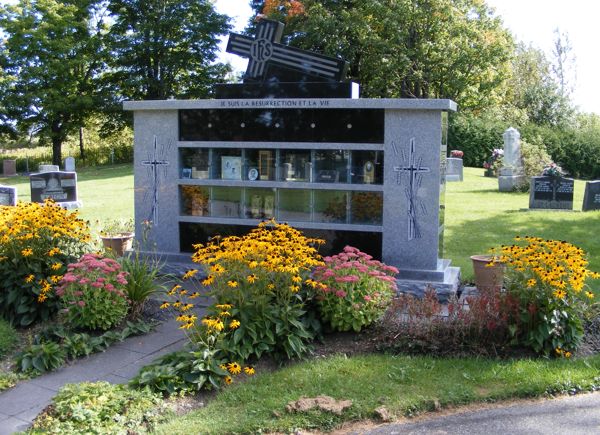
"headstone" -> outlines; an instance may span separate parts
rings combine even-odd
[[[463,181],[463,159],[450,157],[446,159],[446,181]]]
[[[574,180],[570,178],[543,176],[540,176],[531,178],[530,185],[530,196],[529,209],[555,209],[572,210],[573,204]]]
[[[41,164],[43,165],[39,165],[38,172],[39,170],[39,173],[53,172],[57,172],[61,170],[60,169],[58,165],[51,165]]]
[[[0,185],[0,205],[7,206],[16,206],[17,202],[17,189],[16,187]]]
[[[81,203],[78,199],[77,192],[77,174],[73,172],[66,172],[57,171],[53,172],[48,172],[32,174],[30,176],[31,202],[43,203],[47,199],[51,199],[60,204],[66,208],[74,208],[81,207]]]
[[[71,156],[68,157],[64,159],[64,168],[65,172],[75,172],[75,158]]]
[[[134,110],[134,178],[136,234],[142,234],[141,221],[153,221],[147,240],[167,262],[187,261],[195,243],[204,243],[213,236],[244,235],[256,226],[256,219],[274,217],[299,229],[311,237],[325,238],[326,244],[319,250],[322,255],[338,254],[345,245],[352,245],[400,270],[397,283],[402,291],[421,293],[429,286],[446,295],[456,290],[459,282],[459,269],[443,258],[444,207],[447,113],[457,108],[451,100],[405,99],[360,99],[338,91],[348,88],[343,80],[346,62],[278,44],[281,24],[263,20],[257,25],[257,36],[231,35],[228,50],[250,58],[243,84],[220,86],[214,99],[199,100],[133,101],[123,103],[125,110]],[[188,209],[190,187],[204,189],[207,199],[206,214],[193,215]],[[184,178],[182,169],[197,167],[194,155],[208,171],[204,177]]]
[[[582,209],[582,211],[600,210],[600,180],[594,180],[586,183]]]
[[[498,180],[499,186],[499,191],[504,192],[509,192],[522,185],[525,181],[520,146],[520,133],[515,129],[511,127],[503,133],[504,145],[504,154],[502,167],[500,168]]]
[[[3,176],[7,177],[11,176],[15,176],[17,175],[16,170],[16,160],[10,159],[5,159],[7,160],[3,160]]]

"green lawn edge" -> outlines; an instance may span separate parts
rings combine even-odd
[[[156,434],[188,434],[192,428],[195,433],[212,434],[232,433],[285,432],[297,429],[314,430],[332,430],[343,423],[375,419],[375,409],[384,405],[395,418],[415,415],[428,411],[480,402],[491,402],[514,398],[526,398],[596,390],[600,387],[600,355],[576,360],[551,360],[547,359],[497,360],[478,358],[438,358],[423,356],[397,356],[381,354],[347,357],[342,355],[299,363],[271,373],[259,374],[248,381],[224,389],[205,407],[156,427]],[[304,413],[290,413],[285,410],[287,404],[302,397],[315,397],[320,395],[327,395],[339,400],[352,400],[353,405],[340,416],[323,411],[311,411]]]

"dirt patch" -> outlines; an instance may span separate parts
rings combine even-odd
[[[319,396],[314,398],[302,398],[296,401],[289,402],[286,406],[286,411],[293,413],[296,412],[305,412],[312,409],[317,409],[333,413],[340,416],[344,410],[352,406],[352,400],[341,400],[339,401],[329,396]]]

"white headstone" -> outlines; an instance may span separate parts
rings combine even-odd
[[[67,172],[75,172],[75,158],[70,156],[64,160],[64,170]]]
[[[521,152],[520,145],[520,135],[519,131],[512,127],[510,127],[505,131],[503,135],[504,143],[504,149],[503,166],[506,167],[513,168],[513,172],[518,169],[522,168]]]
[[[60,171],[59,166],[57,165],[39,165],[39,173],[53,172],[57,172]]]

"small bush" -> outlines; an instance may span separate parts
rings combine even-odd
[[[0,358],[7,354],[13,347],[17,341],[17,334],[13,327],[6,321],[0,317]]]
[[[0,392],[1,392],[7,389],[11,388],[16,385],[17,381],[19,380],[19,376],[12,372],[6,372],[0,371]]]
[[[510,306],[505,295],[496,289],[484,289],[476,296],[466,297],[466,303],[453,299],[449,301],[446,313],[443,305],[439,302],[436,292],[431,288],[426,290],[424,297],[420,299],[410,295],[403,295],[394,299],[379,325],[378,340],[382,348],[404,353],[423,353],[439,355],[464,355],[473,354],[496,355],[499,349],[507,346],[509,341],[508,322]]]
[[[151,431],[155,425],[162,420],[161,415],[165,410],[164,402],[156,395],[147,390],[132,390],[122,385],[113,385],[106,382],[68,384],[61,389],[53,400],[51,406],[34,421],[33,429],[45,433],[61,433],[78,434],[101,433],[136,433],[141,430]]]
[[[299,357],[308,351],[310,342],[318,332],[320,324],[306,311],[314,295],[314,288],[302,285],[313,282],[308,278],[312,267],[323,264],[314,245],[324,242],[320,240],[307,238],[300,232],[287,225],[273,222],[264,222],[244,237],[229,237],[212,241],[205,245],[196,245],[197,250],[193,256],[193,261],[203,264],[208,268],[209,274],[202,284],[211,287],[210,293],[220,305],[231,304],[232,308],[230,312],[241,324],[233,334],[227,334],[223,339],[222,346],[233,359],[244,361],[251,357],[259,357],[264,353],[287,358]]]
[[[126,273],[121,271],[121,267],[117,261],[109,258],[104,258],[96,254],[85,254],[78,263],[69,264],[67,274],[62,278],[60,287],[57,289],[57,293],[61,298],[64,308],[63,312],[69,324],[75,327],[106,330],[122,321],[127,313],[128,303],[124,290],[127,284]]]
[[[346,245],[342,253],[331,257],[324,258],[325,265],[316,268],[313,277],[319,283],[317,300],[321,315],[330,325],[333,330],[342,331],[353,330],[357,332],[380,318],[388,306],[397,289],[396,282],[393,276],[399,272],[395,267],[385,265],[357,249]]]
[[[138,318],[143,311],[145,303],[150,296],[158,292],[165,291],[165,287],[157,282],[161,269],[161,265],[156,261],[142,258],[136,250],[136,253],[129,257],[125,256],[119,259],[123,271],[127,273],[127,283],[124,290],[127,297],[130,302],[130,317],[134,319]]]
[[[53,290],[67,270],[67,264],[75,260],[83,253],[90,238],[88,225],[79,218],[77,212],[70,212],[49,201],[44,204],[18,202],[17,207],[0,207],[0,283],[0,315],[15,325],[26,326],[40,320],[47,320],[58,311],[60,304]]]
[[[37,344],[31,344],[18,354],[16,360],[17,370],[26,373],[42,373],[54,370],[62,366],[65,362],[66,354],[63,348],[57,343],[50,341]]]
[[[515,245],[502,247],[500,251],[500,261],[506,263],[505,284],[507,293],[515,302],[518,312],[509,319],[509,329],[513,338],[513,343],[530,347],[536,352],[547,355],[554,354],[569,356],[577,348],[583,337],[583,318],[591,303],[594,295],[585,284],[587,278],[599,279],[600,275],[587,269],[587,261],[583,250],[564,241],[546,240],[534,237],[517,238]]]

